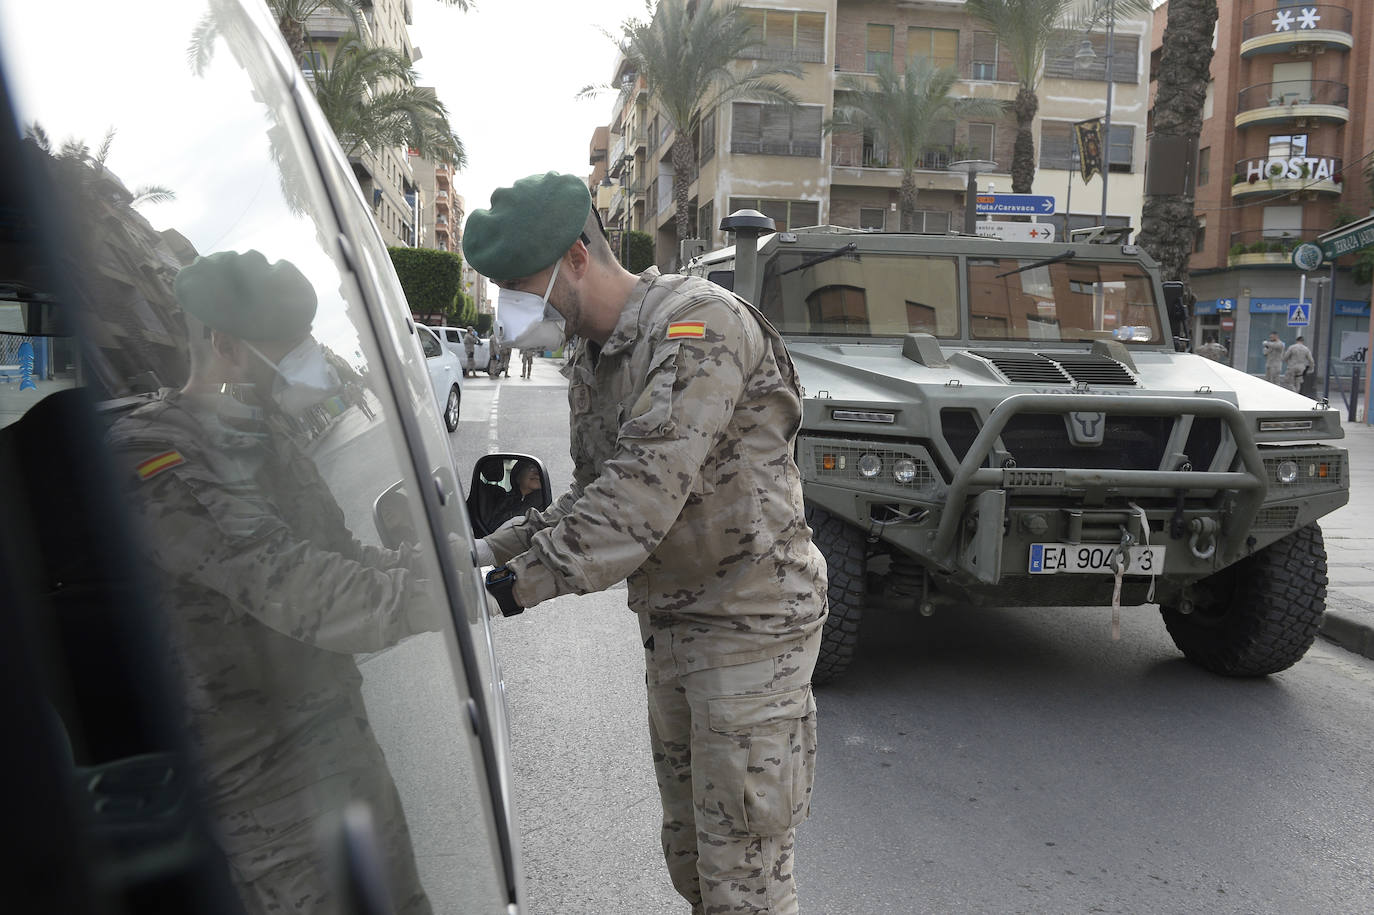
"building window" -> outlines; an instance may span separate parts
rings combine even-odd
[[[1197,227],[1194,240],[1193,253],[1201,253],[1204,249],[1206,230],[1206,217],[1198,217],[1197,222]]]
[[[1285,236],[1300,237],[1303,233],[1303,207],[1299,205],[1289,205],[1285,206],[1267,206],[1262,209],[1263,228],[1262,233],[1265,238],[1281,238]]]
[[[820,156],[821,144],[822,106],[790,106],[743,102],[737,102],[732,105],[731,153],[815,157]]]
[[[1046,120],[1041,122],[1039,169],[1072,169],[1074,164],[1073,122],[1053,121]]]
[[[975,31],[973,35],[970,77],[975,80],[999,80],[999,59],[1000,45],[995,33],[984,31]]]
[[[714,237],[715,226],[713,219],[713,201],[708,200],[698,208],[698,228],[697,237],[706,240],[709,244]]]
[[[1113,124],[1110,129],[1108,158],[1110,171],[1129,173],[1133,171],[1134,133],[1135,129],[1133,125],[1125,125]]]
[[[729,199],[729,212],[734,213],[741,209],[754,209],[773,219],[778,230],[790,230],[817,225],[819,221],[819,204],[814,201],[769,200],[754,198],[733,197]]]
[[[950,226],[950,213],[946,211],[935,211],[919,210],[914,213],[913,231],[924,234],[948,234]]]
[[[959,35],[958,30],[913,27],[908,29],[908,60],[919,58],[929,59],[936,67],[947,68],[957,68]]]
[[[867,29],[865,68],[866,72],[876,72],[881,68],[892,68],[894,26],[869,24]]]
[[[881,231],[885,230],[886,209],[879,207],[869,208],[861,207],[859,213],[859,228],[868,230]]]
[[[1306,157],[1308,146],[1308,134],[1298,135],[1271,135],[1268,139],[1268,157],[1272,159],[1276,158],[1287,159],[1294,157]]]
[[[1210,176],[1210,147],[1205,147],[1200,149],[1198,154],[1197,175],[1197,187],[1205,186],[1209,182]]]
[[[970,123],[968,130],[968,142],[970,158],[980,160],[994,160],[995,125],[983,123]]]
[[[825,15],[821,13],[795,12],[755,9],[745,9],[741,13],[750,25],[753,46],[740,55],[744,58],[755,59],[784,60],[802,62],[825,62]]]
[[[1053,49],[1046,54],[1044,76],[1079,80],[1106,81],[1106,36],[1095,33],[1086,37],[1079,34],[1061,33],[1060,40]],[[1119,34],[1114,35],[1112,46],[1112,82],[1135,84],[1139,82],[1139,37]],[[1095,53],[1091,58],[1080,60],[1077,55],[1085,40]]]
[[[715,112],[712,111],[701,118],[698,133],[698,164],[704,164],[713,157],[715,150]]]

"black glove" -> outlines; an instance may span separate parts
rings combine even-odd
[[[485,584],[488,591],[495,599],[503,617],[509,617],[522,613],[525,608],[519,604],[514,595],[513,590],[516,579],[515,573],[506,566],[500,566],[488,572],[485,578]]]

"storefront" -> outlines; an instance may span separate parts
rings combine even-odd
[[[1327,340],[1339,341],[1344,332],[1368,332],[1371,303],[1367,301],[1336,299],[1334,326],[1330,335],[1322,320],[1323,314],[1309,315],[1310,323],[1305,326],[1292,326],[1288,325],[1290,308],[1298,302],[1297,297],[1287,298],[1251,298],[1249,306],[1249,339],[1253,345],[1248,348],[1244,368],[1251,374],[1264,375],[1264,359],[1260,344],[1274,331],[1286,345],[1293,343],[1299,334],[1304,336],[1307,344],[1318,357],[1318,375],[1323,374],[1321,367]],[[1337,374],[1346,374],[1339,365],[1336,370]],[[1310,297],[1306,300],[1310,308],[1312,301]]]

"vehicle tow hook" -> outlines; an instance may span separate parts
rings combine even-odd
[[[1216,550],[1216,541],[1215,536],[1218,526],[1216,520],[1211,518],[1194,518],[1189,523],[1189,528],[1192,532],[1189,542],[1189,549],[1195,557],[1203,560],[1211,558]],[[1205,550],[1199,545],[1205,543]]]

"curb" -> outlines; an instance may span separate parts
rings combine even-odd
[[[1320,625],[1319,635],[1338,646],[1367,658],[1374,659],[1374,606],[1353,598],[1337,598],[1343,603],[1358,605],[1359,610],[1341,606],[1332,607],[1329,603]]]

